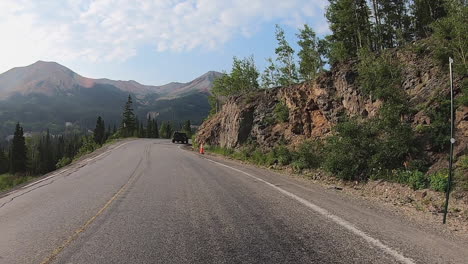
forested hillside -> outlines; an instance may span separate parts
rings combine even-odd
[[[38,61],[32,65],[14,68],[0,75],[0,142],[12,133],[17,122],[21,123],[25,131],[29,133],[40,133],[49,130],[51,134],[61,134],[72,128],[80,132],[92,129],[97,115],[101,116],[111,125],[119,125],[120,119],[120,109],[130,93],[134,98],[135,114],[141,119],[145,119],[149,115],[153,117],[157,116],[160,121],[173,121],[174,125],[188,119],[195,124],[200,124],[209,112],[208,96],[214,80],[222,74],[215,72],[209,72],[187,83],[171,83],[161,86],[154,86],[144,85],[134,81],[117,81],[106,79],[93,79],[84,77],[57,63],[51,62]]]
[[[438,191],[445,190],[447,182],[447,163],[450,129],[450,94],[448,69],[449,57],[453,58],[456,105],[456,185],[458,190],[468,190],[468,62],[468,2],[461,0],[402,0],[396,1],[374,0],[330,0],[326,13],[332,33],[320,40],[311,27],[304,25],[297,34],[297,42],[300,49],[296,53],[286,40],[283,28],[276,27],[277,46],[274,58],[269,59],[269,66],[260,75],[251,58],[234,60],[232,71],[214,83],[211,118],[204,122],[197,136],[197,142],[209,145],[216,151],[238,158],[269,166],[292,166],[296,171],[319,169],[345,180],[385,179],[410,185],[415,189],[430,187]]]
[[[75,160],[100,148],[105,144],[109,144],[124,138],[171,138],[174,131],[181,131],[186,133],[189,138],[192,134],[192,127],[189,119],[179,123],[167,121],[159,121],[150,115],[144,120],[139,119],[134,107],[134,99],[129,95],[126,102],[120,108],[118,125],[108,123],[100,116],[96,117],[93,131],[81,131],[75,127],[69,127],[63,132],[57,135],[51,134],[49,130],[43,133],[35,133],[26,137],[24,129],[20,123],[16,123],[12,139],[0,148],[0,192],[30,180],[36,177],[66,166]]]

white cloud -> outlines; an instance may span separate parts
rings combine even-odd
[[[198,48],[207,49],[217,48],[238,35],[246,37],[252,36],[263,24],[278,20],[289,25],[297,27],[313,16],[317,25],[313,25],[320,34],[328,30],[322,13],[327,0],[183,0],[63,0],[49,1],[27,0],[0,0],[0,31],[2,35],[0,43],[0,72],[15,65],[26,64],[40,58],[61,61],[79,59],[90,61],[123,61],[137,54],[138,48],[144,45],[151,45],[158,51],[170,51],[183,52]]]

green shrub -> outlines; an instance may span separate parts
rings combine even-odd
[[[6,190],[11,188],[15,186],[29,181],[35,178],[28,176],[19,176],[8,174],[3,174],[1,175],[0,176],[0,191]]]
[[[303,170],[308,168],[307,164],[302,160],[294,160],[291,164],[291,166],[295,172],[301,172]]]
[[[466,79],[462,82],[461,87],[461,94],[457,99],[457,105],[468,106],[468,79]]]
[[[323,147],[318,141],[306,141],[301,144],[293,155],[293,161],[292,165],[296,171],[300,171],[304,169],[314,169],[320,167],[322,160],[322,155],[321,151]]]
[[[413,171],[410,175],[408,180],[408,184],[415,190],[427,188],[427,179],[424,173],[423,173],[419,171]]]
[[[448,172],[445,170],[441,170],[443,171],[440,171],[431,175],[430,176],[430,188],[436,191],[442,192],[446,191],[448,183]]]
[[[326,142],[324,149],[324,159],[323,166],[325,170],[335,175],[339,178],[346,180],[366,180],[370,171],[369,162],[376,151],[376,136],[374,128],[366,123],[361,123],[356,120],[349,120],[338,124],[336,127],[336,135],[329,137]]]
[[[363,92],[368,95],[372,95],[374,98],[386,100],[393,98],[401,93],[399,88],[401,77],[401,69],[398,63],[392,59],[390,55],[385,53],[380,56],[376,56],[373,52],[363,49],[359,53],[360,62],[358,66],[358,81]]]
[[[56,167],[58,169],[63,167],[71,163],[72,161],[72,159],[68,157],[64,157],[62,158],[57,162]]]
[[[248,144],[244,145],[233,153],[231,156],[236,159],[244,161],[249,161],[251,157],[253,152],[256,150],[256,146],[252,144]]]
[[[191,138],[192,147],[195,149],[198,149],[199,145],[196,139],[196,135],[192,135]]]
[[[400,170],[396,172],[394,180],[399,183],[408,185],[415,190],[427,188],[428,182],[428,181],[424,173],[416,170]]]
[[[440,64],[445,66],[448,62],[448,58],[451,57],[455,60],[454,67],[455,72],[464,75],[468,74],[468,62],[466,59],[466,54],[468,54],[468,28],[465,23],[468,19],[468,7],[456,1],[447,1],[446,6],[445,6],[449,14],[433,23],[432,26],[434,33],[431,38],[435,41],[433,47],[435,50],[434,54],[437,60],[439,60]]]
[[[79,158],[84,155],[88,154],[99,148],[99,145],[95,142],[93,138],[88,136],[83,136],[82,140],[83,142],[83,144],[78,151],[74,158],[75,160]]]
[[[464,170],[468,170],[468,155],[464,155],[460,157],[458,162],[457,165],[459,169]]]
[[[219,146],[215,146],[208,145],[204,146],[204,148],[205,150],[211,152],[225,156],[231,156],[234,154],[234,150],[233,149]]]
[[[261,150],[257,149],[252,152],[250,157],[249,160],[250,161],[255,164],[260,165],[266,165],[267,160],[266,157],[266,156]]]
[[[287,122],[289,119],[289,110],[285,103],[284,102],[280,102],[276,104],[274,111],[275,117],[278,122]]]
[[[428,115],[431,120],[431,124],[424,127],[422,132],[423,136],[427,143],[431,145],[435,151],[439,151],[439,152],[447,150],[449,146],[450,132],[449,120],[450,116],[450,100],[441,99],[435,103],[437,106],[428,110],[426,114]]]
[[[430,164],[427,160],[423,159],[416,159],[411,161],[410,161],[408,165],[408,170],[417,170],[425,173],[429,167],[430,165]]]
[[[285,146],[283,145],[282,145],[275,147],[273,150],[274,156],[275,156],[277,160],[279,165],[284,166],[288,165],[291,163],[292,159],[292,154],[290,150]]]

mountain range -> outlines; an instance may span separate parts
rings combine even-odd
[[[129,94],[134,98],[134,109],[137,116],[141,121],[151,115],[161,121],[173,121],[177,123],[189,119],[194,124],[199,124],[207,115],[209,111],[208,96],[214,80],[223,74],[211,71],[187,83],[173,82],[162,86],[144,85],[132,80],[127,81],[104,79],[93,79],[82,76],[67,68],[55,62],[38,61],[32,65],[14,68],[0,75],[0,136],[11,134],[16,122],[21,122],[26,131],[37,132],[49,129],[54,133],[59,133],[71,126],[83,129],[92,129],[98,115],[102,116],[108,125],[119,125],[122,110]]]

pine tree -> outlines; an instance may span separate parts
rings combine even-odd
[[[158,128],[158,124],[156,119],[153,119],[152,125],[153,131],[153,135],[152,133],[153,138],[158,138],[160,137]]]
[[[9,168],[9,162],[7,157],[3,149],[0,149],[0,174],[4,174],[4,173],[8,172]]]
[[[374,27],[375,35],[373,39],[375,49],[380,50],[386,48],[391,48],[399,46],[411,40],[412,38],[411,19],[408,13],[408,0],[372,0],[372,5],[373,15],[375,23]]]
[[[284,30],[278,25],[276,25],[276,38],[278,42],[278,46],[275,50],[277,57],[277,62],[279,62],[279,69],[278,67],[279,75],[279,83],[284,86],[291,85],[297,83],[298,79],[296,67],[294,60],[294,51],[293,49],[286,40]]]
[[[134,137],[139,137],[140,133],[140,123],[138,118],[136,115],[135,120],[135,126]]]
[[[280,85],[279,80],[279,75],[277,67],[271,57],[267,59],[268,64],[263,73],[261,77],[262,83],[262,87],[265,89],[275,87]]]
[[[15,173],[22,173],[26,172],[27,168],[27,152],[24,134],[23,129],[18,122],[15,128],[14,136],[12,142],[10,157],[10,172],[14,174]]]
[[[186,120],[183,125],[182,127],[182,131],[186,133],[188,138],[191,138],[192,134],[191,124],[190,120]]]
[[[153,138],[153,123],[150,115],[148,115],[147,122],[146,137],[149,138]]]
[[[443,17],[447,15],[444,5],[445,1],[443,0],[414,0],[411,6],[414,23],[413,21],[414,27],[415,35],[417,39],[428,37],[432,32],[430,25],[438,19]]]
[[[162,122],[160,129],[159,135],[160,133],[161,138],[166,138],[167,132],[167,122]]]
[[[105,125],[103,120],[102,120],[101,116],[98,116],[96,123],[96,126],[94,130],[94,140],[97,144],[102,145],[105,141]]]
[[[136,119],[132,106],[132,97],[129,95],[126,103],[124,108],[122,124],[121,128],[122,136],[124,137],[128,137],[133,136],[136,129],[136,125],[135,120]]]
[[[314,31],[306,24],[303,29],[300,30],[299,34],[297,34],[298,39],[298,44],[301,48],[298,54],[300,60],[299,63],[299,73],[302,80],[310,81],[314,79],[320,71],[322,71],[324,64],[323,60],[322,60],[319,48],[319,41]]]
[[[326,12],[326,17],[330,24],[330,28],[334,34],[328,36],[327,40],[329,44],[329,52],[328,56],[331,64],[356,56],[359,49],[365,48],[372,49],[372,41],[371,25],[369,21],[369,15],[370,11],[365,0],[329,0],[330,4]]]
[[[174,129],[172,123],[168,121],[167,124],[166,138],[171,138],[174,131]]]
[[[106,131],[106,135],[105,140],[106,142],[108,138],[109,139],[112,133],[111,128],[111,127],[109,124],[108,127]]]
[[[164,122],[163,122],[161,126],[160,133],[161,138],[167,138],[165,139],[171,138],[173,132],[173,128],[171,123],[168,121]]]
[[[45,169],[46,169],[45,173],[48,172],[55,170],[55,164],[54,153],[53,149],[51,136],[48,128],[46,134],[44,147],[45,155]]]
[[[247,93],[247,92],[257,90],[259,87],[258,80],[259,74],[254,62],[253,56],[242,59],[238,59],[237,57],[233,57],[233,61],[231,73],[228,74],[226,73],[222,76],[218,78],[214,81],[212,91],[213,95],[217,97],[222,96],[228,96],[239,95]]]

